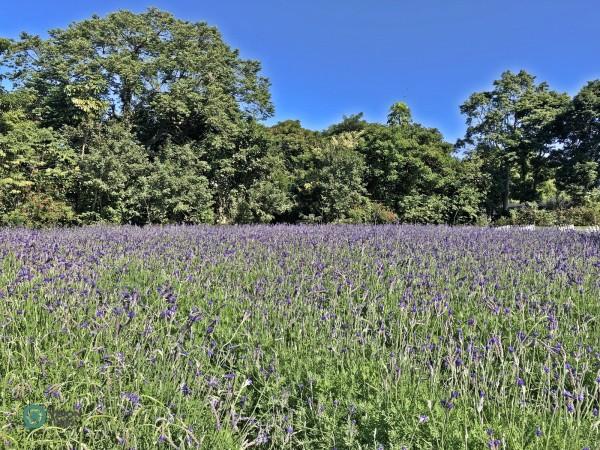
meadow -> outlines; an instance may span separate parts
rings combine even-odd
[[[94,227],[40,230],[0,229],[0,447],[15,449],[135,449],[170,448],[241,449],[600,449],[600,236],[596,233],[542,229],[530,230],[435,226],[280,226],[200,226]],[[23,427],[23,409],[33,402],[74,414],[70,423],[49,422],[34,430]]]

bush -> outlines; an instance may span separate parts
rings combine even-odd
[[[398,216],[390,209],[380,203],[376,202],[372,202],[371,209],[371,223],[379,224],[383,224],[398,223]]]
[[[448,198],[436,194],[429,196],[421,194],[412,194],[404,197],[400,203],[401,215],[402,221],[406,223],[421,224],[441,224],[446,223],[446,219],[448,210]]]
[[[503,217],[496,220],[493,224],[498,226],[507,225],[525,225],[548,226],[566,225],[585,226],[591,226],[600,225],[600,204],[596,203],[589,203],[588,205],[554,210],[541,209],[535,204],[527,204],[525,208],[511,210],[509,217]]]
[[[558,225],[557,215],[554,212],[549,210],[539,209],[537,205],[532,203],[533,204],[527,204],[524,208],[518,209],[514,209],[510,211],[510,224],[515,225],[525,225],[548,226]]]
[[[600,204],[594,204],[596,205],[580,206],[557,211],[561,224],[571,224],[577,226],[589,226],[600,225]]]
[[[361,205],[357,205],[349,210],[344,217],[338,219],[333,223],[348,224],[387,224],[398,223],[399,219],[397,215],[392,210],[380,203],[368,200]],[[302,223],[323,223],[323,217],[312,214],[307,215],[301,215],[300,219]]]
[[[477,226],[489,226],[491,223],[491,219],[488,215],[484,213],[480,213],[475,220],[474,224]]]
[[[1,222],[8,225],[35,227],[72,224],[74,220],[74,214],[70,206],[64,202],[55,199],[45,194],[32,194],[27,197],[26,201],[13,210],[7,213],[1,218]]]

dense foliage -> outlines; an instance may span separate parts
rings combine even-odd
[[[57,230],[0,229],[0,373],[4,382],[0,395],[0,447],[10,449],[270,448],[275,449],[562,449],[597,448],[600,399],[600,303],[600,247],[597,234],[551,230],[528,231],[478,227],[414,226],[219,226],[88,227]],[[51,423],[30,432],[22,427],[22,408],[32,402],[75,413],[70,423],[62,426]]]
[[[508,216],[514,204],[534,203],[549,210],[600,206],[600,80],[590,82],[573,98],[555,91],[526,72],[504,72],[491,91],[472,94],[461,107],[467,122],[466,136],[455,145],[446,142],[439,131],[414,122],[407,104],[392,104],[386,124],[366,122],[361,114],[351,115],[320,133],[304,129],[298,121],[287,121],[268,128],[262,122],[274,113],[267,81],[258,62],[244,59],[224,42],[218,30],[203,23],[189,23],[154,8],[140,14],[124,11],[71,24],[68,28],[51,30],[46,38],[23,33],[19,39],[0,39],[0,224],[42,225],[103,223],[138,224],[165,223],[390,222],[472,224]]]

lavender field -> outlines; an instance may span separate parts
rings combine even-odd
[[[201,448],[210,449],[268,448],[279,449],[571,449],[600,449],[600,236],[576,231],[390,226],[97,227],[62,230],[0,229],[0,447],[19,449]],[[30,431],[23,427],[23,408],[33,402],[76,413],[74,422],[61,427],[51,423]]]

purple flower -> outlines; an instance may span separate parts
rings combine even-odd
[[[185,383],[183,383],[180,389],[183,396],[189,396],[193,393],[192,392],[189,386]]]
[[[161,312],[160,317],[164,319],[170,319],[174,317],[177,311],[177,305],[171,305],[166,309]]]
[[[257,444],[262,445],[260,444],[265,444],[269,442],[269,437],[265,430],[261,430],[258,434],[256,441]]]
[[[447,409],[450,410],[454,407],[454,404],[450,401],[448,401],[444,399],[440,402],[442,406],[443,407]]]
[[[494,450],[500,449],[501,445],[502,445],[502,441],[498,439],[493,439],[489,441],[488,444],[489,449]]]
[[[45,391],[45,395],[48,397],[59,399],[62,397],[59,385],[49,385]]]
[[[199,312],[198,308],[194,307],[190,312],[188,317],[188,321],[191,323],[194,323],[202,319],[202,315],[201,312]]]
[[[574,406],[572,402],[568,402],[567,407],[567,411],[570,413],[574,412]]]
[[[122,392],[120,397],[128,401],[134,408],[139,406],[141,405],[141,401],[139,395],[135,393],[129,392]]]

